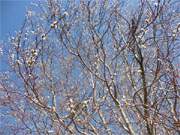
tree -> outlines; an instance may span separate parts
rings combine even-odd
[[[105,0],[99,1],[86,1],[82,0],[78,1],[72,1],[46,0],[48,1],[38,3],[38,8],[29,11],[22,27],[15,37],[11,37],[9,53],[9,58],[10,72],[1,72],[0,102],[1,114],[6,120],[2,119],[1,134],[43,134],[82,134],[86,135],[93,134],[99,135],[100,134],[117,135],[121,134],[138,135],[175,135],[179,133],[180,121],[180,91],[178,69],[177,65],[179,61],[180,50],[179,41],[179,33],[180,27],[178,15],[179,16],[178,1],[172,0],[162,0],[110,1]]]

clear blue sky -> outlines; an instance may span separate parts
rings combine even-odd
[[[31,5],[29,4],[34,0],[0,0],[0,40],[7,40],[9,34],[14,34],[14,31],[18,30],[22,24],[25,17],[27,7]]]

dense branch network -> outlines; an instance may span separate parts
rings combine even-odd
[[[114,135],[124,134],[133,135],[159,135],[163,134],[172,135],[180,134],[180,102],[178,65],[180,52],[179,39],[179,34],[180,26],[178,16],[179,16],[178,1],[172,0],[151,0],[119,1],[115,0],[109,1],[104,0],[100,1],[83,1],[85,0],[75,1],[47,0],[47,2],[38,3],[38,7],[33,11],[28,11],[23,25],[20,31],[13,37],[11,37],[8,60],[10,67],[10,72],[2,72],[0,83],[0,102],[1,116],[6,117],[8,122],[0,126],[0,134],[36,134],[41,135],[48,134],[62,134],[105,135],[103,134]]]

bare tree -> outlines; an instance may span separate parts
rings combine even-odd
[[[179,17],[178,0],[145,0],[123,1],[111,0],[90,1],[82,0],[78,1],[74,0],[48,0],[45,2],[38,2],[38,7],[33,10],[29,10],[23,25],[19,32],[13,37],[11,37],[9,55],[8,59],[10,67],[10,72],[1,72],[0,89],[0,95],[1,123],[0,134],[30,134],[47,135],[54,134],[58,135],[65,134],[101,135],[105,134],[112,135],[147,135],[175,135],[180,133],[180,91],[178,67],[180,51],[179,38],[179,29],[180,31]]]

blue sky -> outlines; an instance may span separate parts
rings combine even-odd
[[[15,35],[15,31],[18,31],[22,25],[25,18],[26,11],[30,5],[31,3],[32,2],[36,0],[0,0],[0,44],[2,43],[6,45],[7,42],[8,44],[8,37],[14,35]],[[3,56],[0,56],[0,71],[5,71],[8,69],[7,66],[7,54],[3,53]],[[4,51],[5,47],[5,45],[3,48]],[[0,47],[2,47],[1,44]]]
[[[9,34],[14,34],[14,32],[18,30],[22,24],[25,17],[27,7],[31,5],[30,4],[32,0],[0,0],[0,40],[7,40]]]

